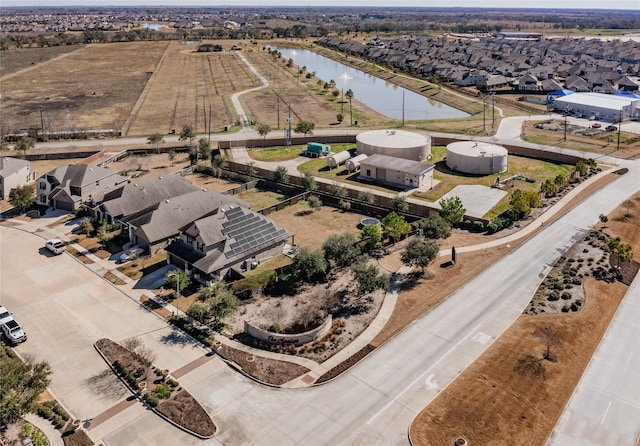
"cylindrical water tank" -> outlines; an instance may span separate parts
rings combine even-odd
[[[489,143],[469,141],[458,141],[447,145],[447,155],[446,164],[450,169],[466,173],[478,175],[488,175],[507,171],[508,167],[508,152],[504,147]]]
[[[330,169],[336,168],[342,164],[346,161],[351,158],[351,155],[349,151],[346,150],[335,154],[331,156],[327,159],[327,163]]]
[[[359,168],[362,161],[367,158],[367,154],[360,154],[346,161],[345,166],[349,172],[353,172]]]
[[[362,154],[371,155],[378,154],[415,161],[422,161],[427,159],[431,153],[431,140],[430,136],[418,133],[401,130],[373,130],[360,133],[356,136],[357,153]]]

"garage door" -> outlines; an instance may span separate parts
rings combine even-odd
[[[377,180],[386,181],[386,169],[382,169],[378,168],[377,170],[376,168],[376,178]]]

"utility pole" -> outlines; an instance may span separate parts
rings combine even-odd
[[[492,92],[491,96],[492,102],[492,132],[494,131],[495,123],[495,92]]]
[[[211,141],[211,129],[212,111],[212,107],[210,104],[209,108],[209,112],[208,127],[208,137],[210,143]]]
[[[341,115],[345,114],[344,113],[344,90],[342,87],[341,92]]]
[[[566,142],[567,138],[567,122],[569,111],[569,107],[567,106],[564,113],[565,120],[564,125],[564,133],[563,142]]]
[[[44,125],[43,110],[42,104],[39,104],[40,111],[41,125],[41,132],[43,137],[44,137],[45,131]]]
[[[277,102],[277,129],[279,129],[280,125],[280,119],[279,102],[279,98],[280,97],[276,96]]]
[[[286,145],[289,146],[291,145],[291,125],[292,121],[291,112],[291,107],[289,102],[288,107],[288,116],[286,120],[288,124],[288,127],[285,132],[286,132]]]
[[[621,128],[623,109],[621,109],[620,112],[618,123],[618,130],[617,145],[617,149],[615,150],[619,150],[620,148],[621,129]]]

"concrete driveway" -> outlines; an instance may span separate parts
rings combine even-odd
[[[139,336],[158,356],[156,363],[159,367],[174,370],[202,356],[204,352],[154,314],[148,311],[100,277],[81,265],[70,255],[48,256],[42,248],[44,240],[36,235],[16,229],[0,227],[0,303],[11,310],[28,335],[28,340],[15,349],[24,358],[28,357],[49,362],[53,371],[50,390],[75,418],[91,418],[107,409],[124,396],[129,395],[122,385],[107,369],[107,365],[94,349],[93,344],[98,338],[107,337],[117,341]]]

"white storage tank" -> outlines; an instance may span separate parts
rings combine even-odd
[[[327,159],[327,163],[330,169],[336,168],[344,163],[349,159],[351,158],[351,153],[347,150],[334,154]]]
[[[367,158],[367,154],[360,154],[346,161],[345,165],[346,169],[350,172],[352,172],[356,170],[360,167],[361,162]]]
[[[453,170],[465,173],[479,175],[488,175],[508,171],[508,151],[504,147],[490,143],[471,141],[459,141],[447,145],[447,152],[446,165]]]
[[[360,133],[356,136],[357,152],[359,154],[373,155],[378,154],[415,161],[424,161],[431,155],[431,137],[423,134],[401,130],[374,130]]]

